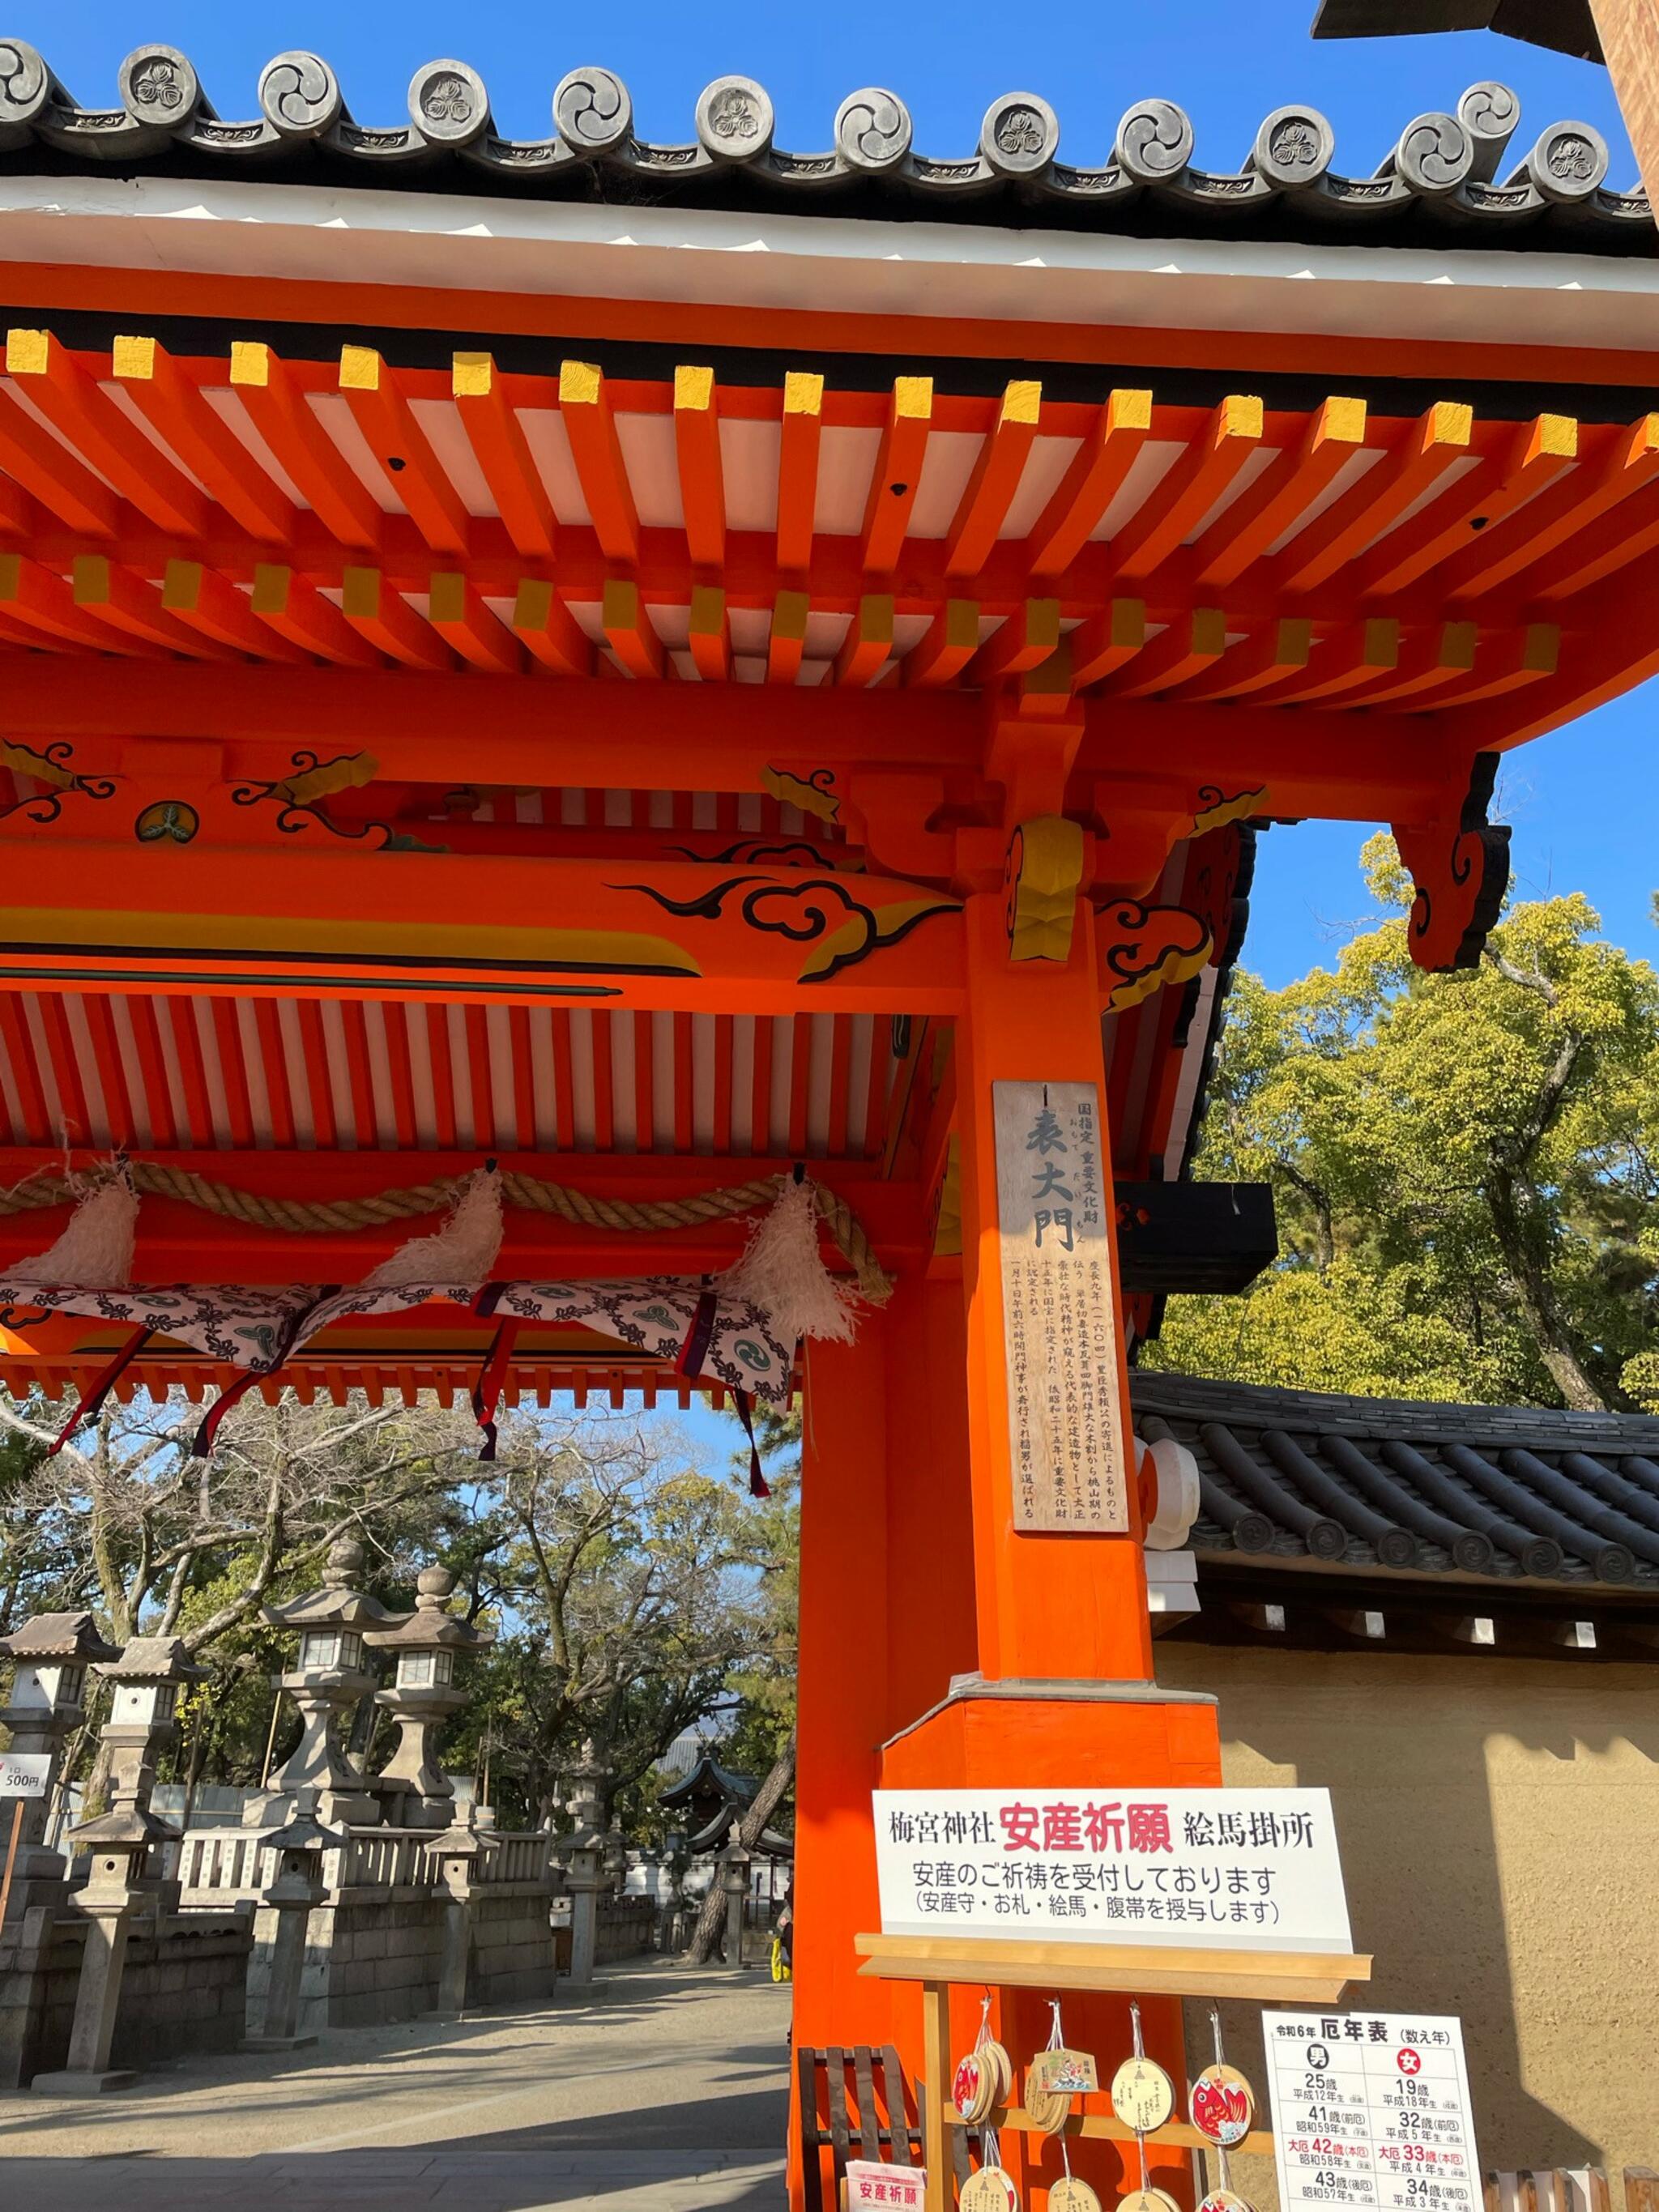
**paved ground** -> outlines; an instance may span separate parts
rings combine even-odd
[[[611,1972],[604,2002],[579,2004],[563,1992],[555,2005],[483,2015],[461,2024],[336,2032],[289,2059],[199,2058],[159,2068],[132,2092],[90,2105],[0,2096],[0,2201],[27,2212],[373,2212],[428,2205],[491,2212],[776,2212],[782,2200],[788,1996],[760,1974],[700,1974],[656,1962]]]

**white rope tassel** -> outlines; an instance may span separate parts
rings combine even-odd
[[[417,1283],[481,1285],[489,1279],[503,1239],[504,1227],[501,1177],[492,1168],[479,1170],[469,1178],[442,1228],[408,1240],[365,1279],[364,1288],[392,1288]]]
[[[768,1314],[778,1339],[787,1346],[804,1339],[844,1343],[854,1340],[857,1322],[857,1296],[831,1276],[822,1258],[815,1189],[805,1179],[787,1182],[774,1204],[754,1226],[742,1256],[715,1284],[720,1293],[748,1300]]]
[[[102,1176],[94,1184],[83,1184],[76,1210],[60,1237],[48,1249],[7,1270],[9,1279],[16,1284],[96,1289],[127,1287],[131,1284],[139,1200],[123,1172]]]

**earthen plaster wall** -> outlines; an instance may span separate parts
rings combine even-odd
[[[1375,1980],[1350,2005],[1455,2013],[1463,2017],[1481,2160],[1486,2167],[1659,2165],[1659,2102],[1653,2093],[1659,1965],[1659,1668],[1508,1659],[1486,1649],[1421,1658],[1369,1650],[1326,1655],[1163,1641],[1155,1654],[1161,1683],[1218,1692],[1226,1783],[1234,1786],[1324,1785],[1332,1790],[1356,1948],[1375,1954]],[[1223,2014],[1229,2049],[1264,2094],[1256,2007],[1231,2007]],[[1236,2184],[1265,2212],[1277,2195],[1256,2161],[1235,2161]],[[1208,2056],[1208,2008],[1188,2008],[1188,2051]]]

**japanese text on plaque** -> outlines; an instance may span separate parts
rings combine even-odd
[[[1015,1527],[1034,1530],[1123,1533],[1129,1525],[1122,1451],[1116,1320],[1114,1306],[1100,1098],[1093,1084],[997,1082],[994,1086],[1002,1278]]]

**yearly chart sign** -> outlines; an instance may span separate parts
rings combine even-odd
[[[888,1935],[1176,1946],[1349,1954],[1352,1940],[1328,1792],[1322,1790],[1108,1790],[1085,1785],[1073,1789],[895,1790],[873,1794],[882,1931]]]
[[[1482,2193],[1460,2021],[1453,2016],[1269,2011],[1261,2015],[1282,2212],[1307,2208],[1352,2208],[1352,2212],[1479,2212]]]
[[[1015,1528],[1026,1530],[1123,1534],[1130,1528],[1119,1377],[1119,1345],[1107,1216],[1108,1194],[1099,1092],[1092,1083],[998,1081],[994,1085],[1000,1233]]]

